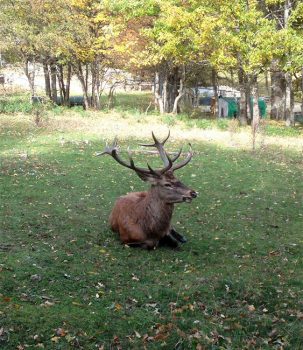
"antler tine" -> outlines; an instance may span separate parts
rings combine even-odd
[[[115,136],[115,138],[112,145],[110,147],[107,142],[105,148],[103,152],[97,152],[96,155],[99,156],[106,154],[108,154],[112,156],[112,154],[113,152],[118,150],[117,143],[117,139]]]
[[[163,162],[165,167],[165,169],[169,166],[171,161],[170,160],[164,148],[164,145],[170,136],[170,131],[169,129],[168,136],[161,142],[156,139],[154,132],[152,132],[152,136],[154,141],[154,144],[140,144],[141,146],[148,147],[156,147]],[[162,170],[161,171],[162,173]]]
[[[166,137],[164,141],[163,140],[161,144],[156,138],[153,132],[152,131],[152,136],[155,142],[156,143],[160,143],[163,147],[164,145],[170,136],[170,129],[168,132],[168,136]]]
[[[173,165],[171,169],[173,171],[174,171],[183,167],[189,163],[193,155],[192,147],[191,144],[189,144],[190,148],[189,152],[185,160],[184,160],[178,164]],[[178,154],[178,156],[177,159],[179,156]]]
[[[147,166],[149,170],[149,171],[146,169],[136,167],[133,160],[130,150],[128,146],[128,150],[127,150],[131,168],[138,172],[138,171],[146,174],[149,173],[154,174],[152,175],[158,176],[159,174],[151,168],[151,167],[147,162]]]
[[[174,158],[171,159],[173,163],[179,158],[182,152],[182,146],[179,151]]]
[[[153,140],[156,142],[153,144],[139,144],[139,145],[147,147],[155,147],[159,144],[161,144],[163,147],[164,145],[170,136],[170,131],[169,129],[168,135],[162,142],[158,141],[156,137],[155,136],[154,132],[152,130],[152,134]]]

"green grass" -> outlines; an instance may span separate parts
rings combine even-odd
[[[33,106],[30,101],[30,98],[28,94],[19,93],[17,94],[4,96],[0,96],[0,113],[14,113],[18,112],[25,113],[31,113],[33,110]]]
[[[0,143],[1,170],[0,230],[0,348],[6,350],[19,348],[70,349],[80,348],[85,349],[120,349],[200,349],[303,349],[302,311],[303,267],[302,257],[303,191],[301,153],[272,149],[254,154],[248,151],[230,150],[193,141],[195,156],[190,164],[179,173],[180,180],[201,193],[191,205],[177,205],[173,225],[188,237],[188,242],[178,250],[160,248],[154,251],[126,248],[109,229],[107,223],[109,213],[117,196],[133,190],[142,190],[147,187],[131,172],[115,163],[110,157],[94,157],[95,152],[101,150],[105,141],[92,134],[79,135],[71,130],[64,135],[68,142],[61,144],[62,132],[26,125],[20,122],[2,125]],[[126,140],[121,145],[122,149],[146,140]],[[136,160],[143,165],[146,160],[137,153]]]

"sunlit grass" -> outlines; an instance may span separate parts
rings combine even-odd
[[[301,138],[281,138],[266,140],[266,145],[258,144],[257,152],[252,152],[248,133],[238,132],[239,139],[229,131],[191,127],[181,118],[172,125],[163,122],[163,117],[117,111],[98,113],[64,109],[61,114],[45,113],[37,126],[34,116],[21,114],[0,115],[0,348],[88,349],[199,349],[302,349],[302,308],[303,272],[302,249],[303,199]],[[172,133],[166,149],[173,151],[190,141],[195,152],[192,162],[177,173],[182,181],[199,192],[199,197],[189,205],[177,205],[173,221],[177,229],[186,235],[189,241],[178,250],[163,248],[151,251],[123,247],[108,227],[108,216],[116,198],[128,192],[144,190],[148,187],[136,175],[115,163],[112,158],[95,156],[114,135],[118,136],[122,152],[130,146],[137,164],[144,165],[147,159],[137,143],[149,141],[152,129],[160,138],[166,136],[169,127]],[[148,161],[153,165],[159,161],[150,154]]]

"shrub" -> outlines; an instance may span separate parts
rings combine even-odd
[[[221,130],[228,130],[229,126],[230,120],[226,119],[218,119],[217,122],[217,128]]]

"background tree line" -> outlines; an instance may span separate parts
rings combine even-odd
[[[289,126],[294,124],[294,98],[301,99],[303,112],[303,4],[298,0],[132,0],[103,1],[91,0],[0,0],[0,49],[7,62],[23,65],[33,96],[34,92],[34,70],[28,68],[38,63],[43,66],[46,95],[56,103],[59,95],[64,104],[69,105],[71,77],[76,74],[82,88],[85,108],[102,109],[100,98],[104,76],[109,67],[127,71],[154,81],[155,103],[161,113],[179,113],[179,103],[189,92],[202,85],[213,85],[216,101],[218,78],[222,75],[233,82],[240,92],[239,118],[242,125],[253,122],[259,115],[257,106],[252,116],[247,107],[252,95],[254,102],[258,100],[260,78],[265,79],[270,96],[271,118],[285,121]]]

